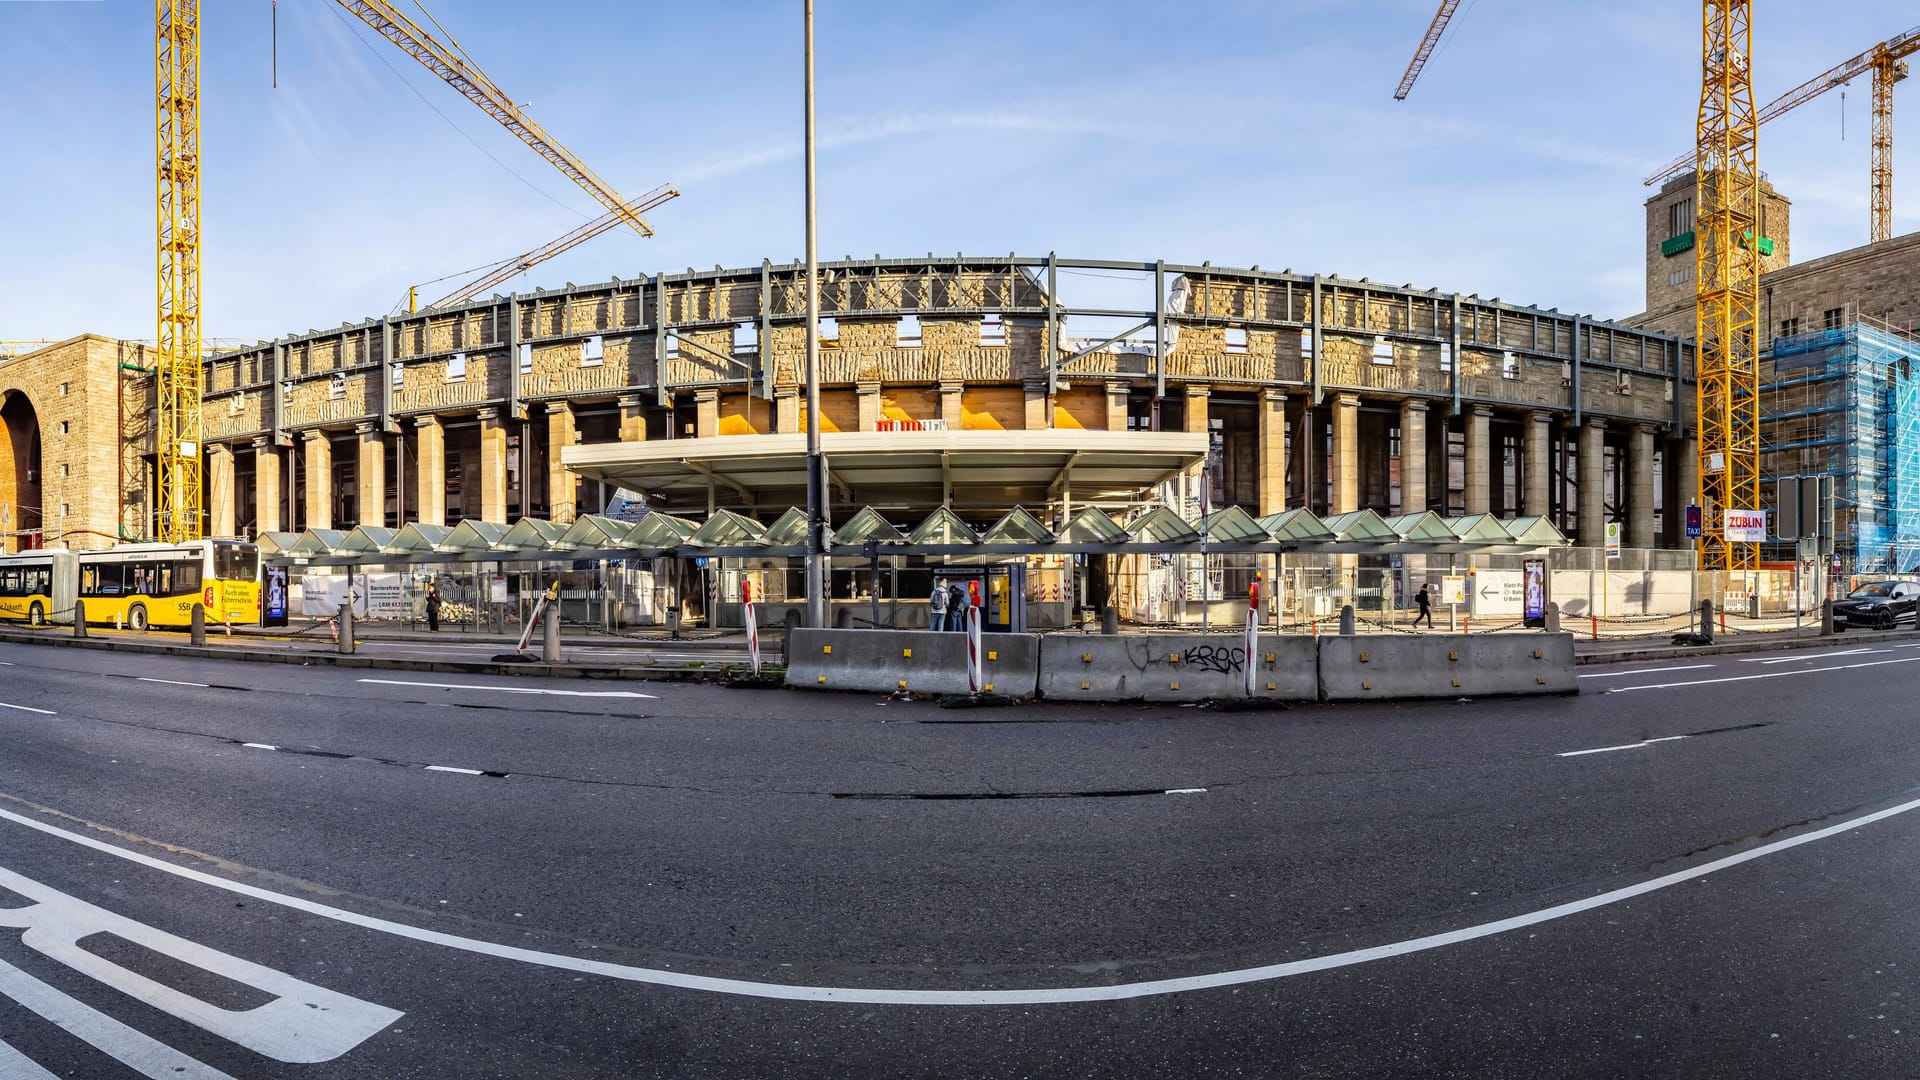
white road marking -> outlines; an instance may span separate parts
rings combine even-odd
[[[1652,668],[1641,668],[1624,671],[1610,671],[1579,674],[1576,678],[1591,678],[1625,676],[1653,673],[1662,673],[1713,668],[1714,664],[1698,664],[1692,665]]]
[[[466,690],[521,694],[563,696],[593,698],[624,698],[657,699],[656,695],[627,691],[588,691],[474,684],[450,684],[433,682],[362,678],[359,683],[455,690]]]
[[[0,887],[35,901],[25,906],[0,909],[0,927],[18,928],[20,943],[49,959],[133,999],[261,1055],[286,1064],[332,1061],[387,1027],[405,1014],[326,989],[121,916],[0,867]],[[17,969],[0,962],[0,994],[11,998],[149,1077],[225,1076],[70,998]],[[110,935],[161,954],[175,961],[244,985],[270,998],[266,1003],[239,1011],[223,1008],[113,962],[79,945],[96,935]]]
[[[1920,798],[1806,833],[1589,897],[1490,922],[1388,944],[1281,963],[1185,977],[1084,987],[994,990],[920,990],[792,985],[715,977],[612,963],[505,945],[415,927],[228,880],[1,809],[1,818],[100,852],[219,889],[394,936],[481,955],[625,981],[758,998],[819,1002],[931,1006],[1056,1004],[1130,999],[1262,982],[1394,958],[1506,933],[1615,904],[1920,809]]]
[[[1920,657],[1857,663],[1828,667],[1799,669],[1713,679],[1612,688],[1609,693],[1706,685],[1804,675],[1908,663],[1920,661]]]
[[[208,688],[209,684],[197,682],[182,681],[145,677],[135,677],[136,681],[202,688]]]
[[[1690,736],[1684,735],[1671,736],[1649,739],[1635,743],[1558,753],[1557,757],[1570,757],[1641,748],[1655,743],[1685,739]]]
[[[179,1052],[10,965],[0,961],[0,995],[10,999],[151,1080],[233,1080],[231,1076]]]
[[[17,666],[12,662],[0,661],[0,666]]]
[[[428,771],[436,771],[478,776],[485,774],[479,770],[437,765],[429,765],[424,767]]]
[[[277,745],[269,744],[250,742],[241,744],[245,747],[272,750],[278,750]]]
[[[1181,795],[1206,793],[1207,789],[1202,787],[1200,788],[1191,788],[1169,789],[1162,792],[1166,795]]]
[[[18,1080],[59,1080],[54,1074],[46,1070],[6,1043],[0,1041],[0,1075]]]
[[[58,715],[54,711],[14,704],[0,702],[0,708],[5,708],[12,709],[45,715]]]

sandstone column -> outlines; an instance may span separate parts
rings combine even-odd
[[[1051,401],[1047,394],[1046,383],[1028,383],[1024,385],[1025,426],[1026,430],[1044,430],[1052,427],[1052,414]]]
[[[359,440],[357,476],[358,525],[384,527],[386,523],[385,498],[386,476],[386,456],[385,435],[376,424],[359,424],[356,430]]]
[[[1578,525],[1579,543],[1589,547],[1605,547],[1604,474],[1604,421],[1588,416],[1580,431],[1578,455]]]
[[[1208,433],[1208,402],[1210,394],[1208,389],[1196,387],[1187,387],[1185,394],[1184,430],[1189,433]]]
[[[442,526],[446,523],[445,434],[440,420],[433,416],[422,416],[415,419],[417,438],[415,473],[417,488],[417,515],[419,524]]]
[[[962,383],[941,383],[939,387],[940,403],[940,416],[949,431],[958,431],[964,428],[963,390]]]
[[[1465,510],[1468,515],[1487,514],[1491,512],[1490,409],[1474,406],[1468,411],[1465,427]]]
[[[217,537],[230,537],[236,535],[235,474],[234,456],[231,446],[224,444],[214,444],[207,447],[206,499],[209,519],[208,528],[211,535]]]
[[[1529,414],[1525,439],[1523,503],[1524,514],[1534,516],[1550,517],[1550,469],[1551,441],[1550,416],[1542,411]]]
[[[549,402],[546,407],[548,432],[546,468],[547,500],[547,518],[555,523],[572,523],[577,515],[577,477],[562,465],[563,448],[574,446],[576,439],[575,417],[570,405],[565,402]]]
[[[718,391],[713,389],[704,389],[695,392],[696,418],[695,437],[702,438],[716,437],[719,433],[719,416]]]
[[[618,397],[617,402],[620,412],[620,424],[619,441],[624,442],[645,442],[647,437],[644,407],[638,395]],[[781,422],[781,431],[789,431],[784,411]],[[572,423],[569,409],[569,426]]]
[[[1677,466],[1679,498],[1681,506],[1700,503],[1700,482],[1698,446],[1694,437],[1673,439],[1669,443],[1669,460]]]
[[[505,423],[497,409],[484,409],[479,413],[480,425],[480,520],[501,524],[507,521],[508,510],[506,498],[507,484],[507,435]]]
[[[306,529],[332,529],[333,485],[331,446],[328,434],[325,430],[310,430],[304,434],[304,456],[306,493],[305,504]]]
[[[877,430],[879,422],[882,418],[880,387],[879,382],[864,382],[856,385],[856,397],[858,430],[868,432]]]
[[[1342,394],[1335,397],[1332,421],[1332,459],[1328,464],[1333,480],[1333,500],[1330,514],[1348,513],[1359,509],[1359,470],[1358,421],[1359,399],[1356,395]]]
[[[1128,385],[1123,382],[1108,382],[1106,386],[1106,426],[1108,431],[1123,431],[1128,429]]]
[[[1427,443],[1426,424],[1429,407],[1425,401],[1407,401],[1402,404],[1400,420],[1400,468],[1401,514],[1413,514],[1425,512],[1428,506],[1427,481]]]
[[[255,534],[282,530],[282,502],[284,497],[282,485],[282,471],[284,467],[279,450],[263,439],[254,443],[255,465]]]
[[[1626,546],[1636,548],[1651,548],[1655,546],[1654,465],[1654,445],[1655,427],[1640,424],[1633,432],[1629,465],[1630,494],[1626,541]]]
[[[1258,438],[1258,512],[1260,516],[1277,513],[1285,509],[1286,467],[1285,392],[1276,388],[1263,391],[1259,405]]]

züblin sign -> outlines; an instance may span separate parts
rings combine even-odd
[[[1767,539],[1766,530],[1766,515],[1764,511],[1728,509],[1724,513],[1724,532],[1726,541],[1736,543],[1763,542]]]

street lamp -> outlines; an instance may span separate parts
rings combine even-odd
[[[819,394],[819,321],[813,37],[813,0],[803,0],[804,13],[805,187],[806,329],[805,351],[807,463],[807,511],[808,523],[805,572],[808,624],[816,629],[825,627],[825,581],[824,534],[825,464],[820,447]]]

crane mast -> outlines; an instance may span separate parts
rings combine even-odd
[[[1703,7],[1703,75],[1695,154],[1697,219],[1695,345],[1697,426],[1702,517],[1701,568],[1712,570],[1749,570],[1757,565],[1757,544],[1729,541],[1723,515],[1728,509],[1755,511],[1760,507],[1760,424],[1758,362],[1759,282],[1757,128],[1751,77],[1751,0],[1705,0]]]
[[[156,0],[158,332],[155,369],[157,393],[158,533],[165,541],[180,542],[201,538],[203,493],[201,404],[203,373],[201,351],[200,45],[198,0]]]

